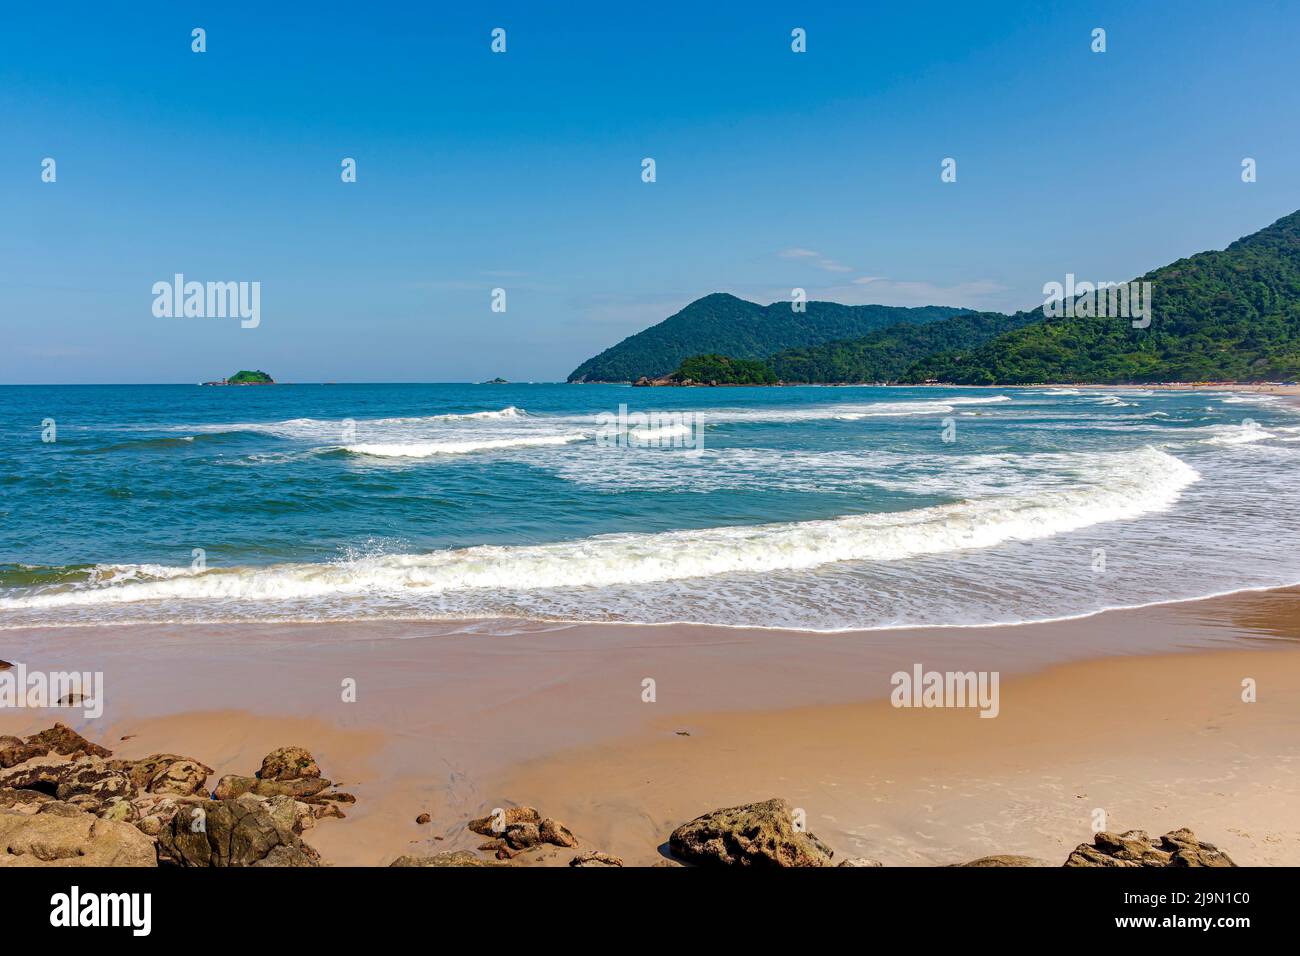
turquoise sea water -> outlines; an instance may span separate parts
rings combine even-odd
[[[647,622],[682,621],[828,629],[916,624],[977,624],[1061,617],[1114,607],[1300,581],[1294,542],[1300,527],[1300,414],[1269,396],[1057,389],[823,388],[638,389],[621,386],[411,384],[253,387],[115,386],[0,387],[0,627],[97,622],[420,619],[494,616]],[[686,417],[642,423],[612,442],[605,424],[623,405],[635,412],[680,413]]]

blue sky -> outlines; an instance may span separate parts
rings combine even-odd
[[[1300,70],[1296,69],[1297,3],[712,4],[403,4],[378,1],[280,13],[267,4],[181,2],[8,7],[0,34],[0,382],[190,382],[259,367],[286,381],[560,380],[583,359],[713,290],[771,302],[803,286],[812,298],[908,305],[933,303],[1008,310],[1037,303],[1043,283],[1065,277],[1120,281],[1187,254],[1224,245],[1300,207]],[[261,282],[261,326],[220,318],[155,318],[151,286],[179,272],[194,280]],[[790,29],[806,28],[808,53],[791,53]],[[957,159],[957,183],[939,182],[942,158]],[[1241,158],[1257,159],[1258,182],[1241,183]],[[357,159],[358,182],[340,182],[342,158]],[[1107,53],[1090,52],[1092,28],[1107,29]],[[507,53],[489,51],[492,28],[507,30]],[[42,158],[57,160],[57,182],[40,182]],[[507,312],[490,311],[492,288],[507,289]],[[191,52],[192,28],[207,30],[207,53]],[[641,182],[641,159],[656,158],[657,182]]]

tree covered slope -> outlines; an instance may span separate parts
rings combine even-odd
[[[570,382],[599,381],[635,381],[641,377],[657,378],[676,370],[684,359],[701,354],[719,354],[738,359],[763,359],[782,349],[862,336],[881,328],[906,323],[926,323],[970,311],[940,306],[909,308],[873,305],[849,306],[826,302],[809,302],[802,313],[793,311],[788,301],[763,306],[720,292],[696,300],[671,317],[628,338],[581,364],[569,377]]]
[[[969,349],[955,347],[918,361],[903,377],[908,381],[936,380],[958,384],[1099,383],[1174,381],[1254,381],[1300,378],[1300,211],[1220,250],[1201,253],[1149,272],[1138,280],[1153,283],[1150,327],[1134,328],[1128,319],[1092,317],[1046,318],[1036,309],[1037,321]]]

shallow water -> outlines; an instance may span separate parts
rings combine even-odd
[[[1015,622],[1086,614],[1099,609],[1300,582],[1300,562],[1290,544],[1300,526],[1300,415],[1273,396],[1196,392],[911,388],[638,389],[598,385],[338,385],[213,388],[190,386],[0,387],[0,626],[136,621],[346,620],[503,616],[648,622],[681,621],[822,629]],[[611,443],[608,423],[620,407],[681,416],[637,423]],[[57,427],[54,442],[41,441],[47,418]]]

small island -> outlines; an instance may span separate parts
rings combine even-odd
[[[709,386],[774,385],[781,384],[772,367],[762,360],[738,359],[715,353],[691,356],[684,360],[677,370],[668,375],[653,379],[644,376],[633,384],[639,386]]]
[[[499,385],[500,384],[509,384],[508,380],[500,377],[496,377],[496,378],[480,383],[481,384]]]
[[[210,386],[233,385],[271,385],[276,384],[272,377],[260,370],[255,371],[241,370],[229,378],[218,381],[205,382],[201,385]]]

